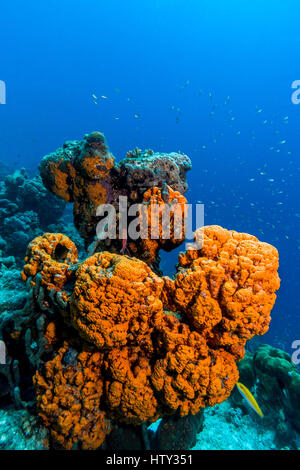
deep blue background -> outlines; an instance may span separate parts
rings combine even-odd
[[[122,159],[128,150],[137,147],[169,152],[180,150],[192,157],[193,169],[189,176],[188,202],[205,202],[206,224],[218,224],[230,229],[249,232],[279,248],[282,284],[274,310],[270,333],[262,339],[290,350],[291,341],[300,338],[300,278],[299,135],[300,107],[291,103],[291,83],[300,77],[300,7],[297,1],[274,1],[254,0],[250,2],[197,0],[33,0],[1,1],[0,14],[0,44],[1,48],[0,77],[7,85],[7,105],[0,105],[0,159],[17,167],[23,166],[36,168],[43,155],[54,150],[66,140],[81,139],[84,134],[93,130],[103,131],[116,158]],[[172,253],[162,261],[166,272],[172,272],[176,256]],[[99,98],[94,104],[93,93]]]

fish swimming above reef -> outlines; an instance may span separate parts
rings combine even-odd
[[[253,410],[262,418],[264,417],[264,416],[261,410],[254,397],[247,387],[240,382],[236,382],[238,383],[236,385],[240,393],[243,397],[248,403]]]
[[[122,232],[122,247],[120,251],[121,254],[124,255],[127,248],[127,231],[125,228]]]

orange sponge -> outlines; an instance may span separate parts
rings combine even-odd
[[[105,418],[104,412],[100,410],[100,402],[103,391],[103,383],[100,372],[102,356],[99,352],[82,351],[78,356],[66,343],[59,350],[54,359],[46,363],[44,372],[37,371],[34,377],[34,382],[37,394],[37,404],[38,412],[43,421],[45,426],[50,427],[52,436],[59,445],[67,450],[78,446],[83,449],[96,449],[102,444],[106,436],[110,431],[110,427]]]
[[[147,265],[140,260],[106,252],[102,252],[94,255],[81,264],[76,273],[76,280],[71,302],[71,320],[73,325],[84,339],[88,340],[100,349],[109,349],[142,342],[146,344],[155,324],[160,322],[163,312],[162,304],[160,297],[163,286],[162,279],[155,275]]]

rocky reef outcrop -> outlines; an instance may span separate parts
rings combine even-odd
[[[128,153],[125,159],[117,163],[108,148],[104,135],[99,132],[94,132],[85,136],[82,141],[76,141],[66,142],[63,147],[44,157],[40,165],[40,173],[44,184],[47,189],[65,201],[73,204],[74,223],[80,234],[85,241],[86,248],[90,247],[90,252],[105,250],[119,253],[122,246],[119,203],[120,196],[126,199],[125,205],[127,209],[134,204],[141,204],[149,211],[151,204],[162,202],[171,205],[172,201],[179,199],[183,203],[187,203],[183,195],[187,189],[186,173],[191,167],[190,159],[186,155],[179,153],[157,153],[151,150],[143,151],[136,149]],[[132,240],[129,233],[126,245],[129,253],[143,260],[150,265],[158,266],[158,253],[160,248],[169,251],[180,244],[184,239],[184,235],[176,240],[173,236],[173,242],[166,243],[161,234],[154,240]],[[96,227],[101,218],[97,213],[97,207],[108,203],[115,207],[117,216],[116,233],[120,235],[113,240],[111,236],[102,240],[96,237]]]

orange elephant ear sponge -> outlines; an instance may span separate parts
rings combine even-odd
[[[276,298],[275,292],[279,288],[280,282],[277,271],[279,263],[277,250],[271,245],[261,242],[254,236],[224,229],[218,226],[208,226],[196,231],[195,240],[202,241],[202,247],[191,249],[179,256],[179,270],[174,281],[165,278],[164,301],[165,305],[174,311],[178,310],[183,313],[192,327],[207,338],[208,344],[212,347],[222,347],[239,358],[243,357],[245,342],[254,336],[266,333],[271,319],[270,314]]]
[[[38,412],[45,426],[49,427],[52,437],[59,446],[66,449],[80,448],[85,449],[97,449],[103,442],[106,436],[110,431],[110,427],[105,418],[104,412],[100,410],[100,403],[103,392],[103,382],[101,376],[102,355],[98,352],[81,351],[79,354],[65,343],[52,360],[46,363],[43,372],[37,371],[34,377],[34,383],[37,395],[37,406]]]
[[[82,337],[92,343],[100,349],[109,349],[142,342],[146,345],[150,340],[150,336],[155,324],[160,322],[163,311],[162,303],[160,299],[163,283],[162,279],[155,275],[145,263],[137,259],[105,252],[94,255],[82,263],[76,273],[76,280],[70,304],[71,309],[71,321]]]

